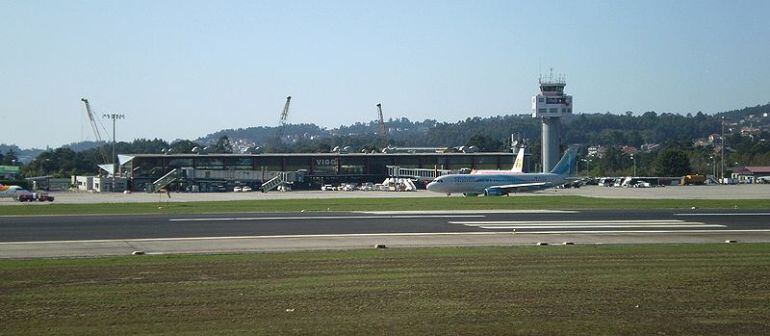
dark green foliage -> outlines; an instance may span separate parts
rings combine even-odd
[[[686,152],[676,149],[670,148],[663,151],[659,154],[655,163],[655,172],[657,176],[683,176],[692,173],[688,156]]]
[[[188,140],[179,140],[171,143],[171,153],[176,154],[192,153],[193,148],[197,147],[201,148],[201,145],[195,142]]]
[[[75,151],[67,147],[63,147],[52,150],[46,151],[37,156],[33,161],[23,167],[22,172],[26,177],[50,175],[56,177],[68,177],[72,175],[83,175],[98,174],[98,169],[97,165],[105,163],[101,157],[100,151],[111,153],[112,149],[111,144],[105,144],[100,147],[96,147],[82,151]],[[118,154],[123,153],[162,153],[162,149],[169,148],[169,144],[160,139],[136,139],[132,143],[120,142],[116,144],[116,150]]]
[[[721,132],[722,116],[727,116],[729,123],[749,119],[754,126],[766,125],[769,120],[761,115],[770,111],[769,104],[713,115],[706,115],[699,112],[694,115],[648,112],[636,116],[631,113],[622,114],[580,114],[564,119],[562,144],[602,145],[609,147],[625,145],[639,147],[645,143],[656,143],[685,152],[690,158],[692,167],[701,173],[711,171],[709,156],[713,155],[713,147],[693,149],[692,140]],[[312,124],[290,124],[285,126],[282,139],[277,138],[277,127],[257,127],[223,130],[199,139],[195,142],[184,140],[170,144],[160,139],[139,139],[130,143],[124,142],[117,143],[117,153],[160,153],[163,148],[172,148],[172,153],[190,153],[193,147],[211,146],[218,153],[229,153],[233,151],[231,140],[245,141],[264,148],[266,152],[328,152],[335,147],[351,146],[356,153],[362,149],[379,151],[382,147],[377,120],[328,130]],[[389,144],[398,147],[454,147],[464,145],[474,145],[485,151],[505,151],[509,147],[511,134],[517,133],[529,143],[535,170],[539,164],[541,122],[527,114],[486,117],[476,117],[454,122],[439,122],[435,120],[411,121],[406,118],[387,120],[386,124],[389,130]],[[89,144],[90,149],[46,158],[48,163],[32,162],[24,171],[26,175],[65,175],[72,172],[85,173],[96,173],[96,164],[103,163],[98,154],[99,149],[111,154],[110,144]],[[727,137],[726,165],[770,165],[770,133],[764,132],[750,137],[737,135],[738,128],[736,134]],[[592,176],[631,174],[633,160],[614,148],[606,158],[593,160],[589,165]],[[637,175],[653,175],[656,171],[654,164],[657,152],[636,154]]]
[[[228,136],[224,135],[223,136],[219,138],[213,149],[213,153],[222,153],[229,154],[233,153],[233,147]]]
[[[476,134],[470,138],[466,144],[466,146],[474,146],[478,147],[481,152],[496,152],[504,150],[504,146],[503,142],[493,138],[480,134]]]
[[[6,155],[2,155],[0,162],[3,165],[17,165],[21,163],[18,161],[18,157],[16,153],[13,149],[10,149],[9,151],[4,154]]]

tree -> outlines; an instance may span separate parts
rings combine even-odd
[[[485,152],[489,152],[500,151],[504,144],[500,141],[484,135],[480,134],[476,134],[470,138],[466,144],[466,146],[474,146],[478,147],[480,151]]]
[[[655,173],[659,176],[673,176],[673,177],[686,175],[691,172],[690,162],[686,152],[677,149],[669,148],[659,153],[654,165],[655,165]]]
[[[170,146],[172,153],[177,154],[192,153],[192,149],[196,147],[201,147],[198,143],[188,140],[181,140],[179,141],[173,142]]]
[[[15,165],[19,164],[19,161],[17,156],[14,150],[13,149],[9,149],[7,153],[3,156],[2,160],[2,164],[5,165]]]
[[[228,136],[225,135],[220,137],[216,144],[214,149],[214,153],[233,153],[233,147],[230,141]]]

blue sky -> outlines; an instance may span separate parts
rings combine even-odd
[[[537,92],[537,76],[551,67],[566,75],[577,113],[644,111],[683,113],[702,111],[706,114],[770,102],[770,1],[382,1],[20,1],[0,0],[0,120],[3,130],[0,142],[39,147],[53,146],[92,138],[80,98],[88,97],[98,113],[123,113],[127,118],[118,122],[118,139],[151,138],[195,138],[220,129],[277,124],[286,95],[293,96],[289,122],[312,122],[328,128],[376,118],[376,102],[382,102],[385,116],[454,121],[475,116],[529,113],[529,98]]]

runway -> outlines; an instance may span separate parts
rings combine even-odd
[[[601,210],[579,211],[477,211],[259,213],[191,215],[35,216],[0,216],[0,258],[119,255],[139,250],[149,253],[223,252],[360,248],[383,243],[393,246],[447,246],[532,244],[543,241],[555,244],[566,242],[597,244],[610,243],[711,242],[735,239],[742,241],[770,241],[770,211],[674,211],[670,210],[636,211]]]

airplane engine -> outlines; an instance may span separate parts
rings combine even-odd
[[[502,196],[507,194],[502,190],[498,188],[488,188],[484,190],[484,195],[487,196]]]

